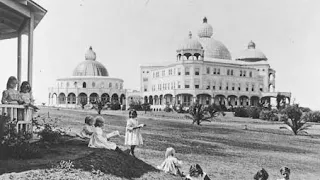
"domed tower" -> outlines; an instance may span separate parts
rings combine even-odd
[[[96,60],[96,54],[93,50],[91,46],[90,46],[85,55],[85,61],[83,61],[79,64],[77,66],[74,70],[73,72],[73,76],[109,76],[107,69],[104,66],[104,65],[97,61]]]
[[[192,34],[193,33],[189,32],[189,37],[183,41],[179,48],[177,50],[177,61],[186,60],[203,60],[204,55],[204,51],[202,46],[198,40],[192,38]]]
[[[252,41],[251,40],[248,44],[247,49],[246,49],[243,51],[241,53],[236,59],[237,60],[249,62],[266,61],[267,61],[267,58],[263,52],[257,49],[256,48],[256,44]]]
[[[204,57],[219,59],[222,59],[231,60],[231,56],[229,51],[223,43],[219,41],[212,38],[213,33],[213,29],[211,25],[207,23],[209,22],[208,21],[206,17],[204,17],[203,22],[200,27],[198,31],[198,34],[199,40],[201,44],[204,49]]]

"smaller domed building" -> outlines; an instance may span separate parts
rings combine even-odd
[[[123,79],[109,77],[109,74],[105,66],[96,60],[96,55],[91,46],[87,51],[85,55],[85,60],[78,64],[74,70],[72,76],[65,78],[61,78],[57,79],[55,87],[49,87],[49,106],[68,107],[80,107],[83,105],[93,103],[99,100],[106,102],[115,103],[125,104],[125,96],[126,92],[123,88]]]

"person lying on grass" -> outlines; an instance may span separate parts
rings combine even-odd
[[[199,164],[194,164],[196,165],[192,165],[189,170],[189,174],[187,175],[185,180],[210,180],[210,179],[204,171],[203,173],[203,171]]]
[[[280,173],[282,177],[283,178],[277,180],[289,180],[290,178],[290,169],[289,168],[284,166],[284,168],[283,166],[280,170]]]
[[[267,172],[264,168],[260,169],[254,176],[254,180],[267,180],[269,176]]]
[[[179,161],[175,156],[175,152],[174,148],[170,147],[166,149],[165,158],[164,162],[159,166],[157,166],[158,169],[163,171],[167,173],[173,174],[174,175],[178,175],[182,177],[184,177],[183,173],[181,172],[179,168],[181,168],[182,162],[183,161]]]
[[[136,110],[130,110],[129,113],[129,118],[127,121],[125,139],[125,145],[129,145],[131,149],[131,152],[130,152],[133,157],[135,157],[134,152],[136,146],[138,145],[142,145],[143,143],[143,141],[142,136],[140,130],[141,128],[146,126],[147,125],[143,124],[138,125],[137,114]]]
[[[85,119],[85,125],[79,135],[82,138],[91,138],[92,134],[94,133],[95,127],[94,125],[95,123],[94,117],[89,115],[90,116],[86,116]]]
[[[103,132],[102,128],[104,125],[104,118],[101,116],[97,116],[95,119],[95,128],[93,133],[91,137],[89,142],[88,147],[95,148],[103,148],[112,150],[121,151],[119,147],[116,145],[117,144],[108,140],[108,139],[115,136],[119,136],[119,131],[115,131],[109,134],[105,135]]]

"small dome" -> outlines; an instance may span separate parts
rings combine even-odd
[[[92,49],[92,47],[91,46],[87,52],[86,51],[85,57],[85,61],[83,61],[79,64],[77,66],[74,70],[73,72],[73,76],[109,76],[107,69],[104,66],[104,65],[97,61],[96,60],[96,54]]]
[[[192,34],[193,33],[189,32],[189,37],[183,41],[183,42],[178,49],[179,50],[202,50],[203,48],[201,44],[198,40],[192,38]]]
[[[208,18],[204,17],[203,22],[199,30],[198,31],[198,36],[201,38],[205,37],[210,38],[213,34],[213,29],[211,25],[207,23],[207,19]]]
[[[231,55],[229,51],[225,45],[221,42],[212,38],[200,38],[199,40],[201,43],[204,49],[204,57],[206,57],[218,59],[222,59],[231,60]]]
[[[254,42],[252,41],[250,41],[248,45],[248,48],[241,52],[240,56],[237,58],[236,59],[236,60],[240,60],[250,62],[254,62],[263,60],[267,60],[267,58],[263,52],[255,48],[256,46]]]

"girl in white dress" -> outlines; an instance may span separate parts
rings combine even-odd
[[[135,147],[138,145],[142,145],[143,143],[142,134],[141,136],[140,128],[146,126],[143,124],[138,124],[137,116],[137,112],[134,110],[130,110],[129,113],[129,118],[127,121],[125,139],[125,145],[129,145],[131,147],[131,151],[130,152],[132,156],[136,156],[134,154]]]
[[[83,138],[91,138],[92,135],[95,129],[94,124],[95,124],[94,117],[92,116],[86,116],[85,121],[85,126],[84,126],[82,131],[80,133],[80,137]]]
[[[157,166],[157,168],[167,173],[173,174],[174,175],[178,175],[182,177],[184,177],[184,176],[179,169],[180,167],[181,169],[182,161],[179,161],[175,156],[175,152],[174,148],[170,147],[168,148],[167,149],[165,155],[165,159],[163,163],[159,166]]]
[[[99,116],[95,118],[95,129],[93,134],[90,139],[88,147],[95,148],[103,148],[113,150],[117,150],[121,151],[114,142],[108,141],[107,137],[104,134],[102,128],[104,124],[104,118],[100,116]]]

